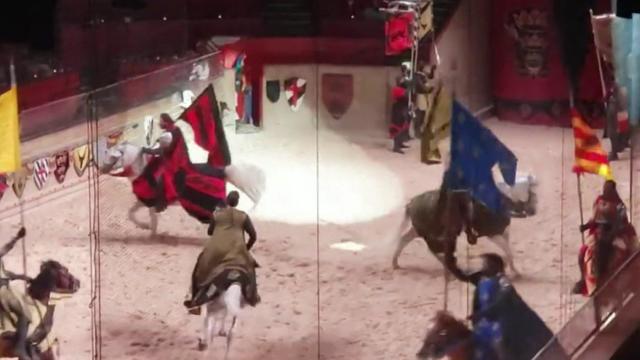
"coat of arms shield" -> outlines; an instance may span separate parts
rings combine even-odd
[[[349,108],[353,100],[354,93],[353,82],[353,74],[328,74],[330,73],[322,75],[322,99],[324,104],[328,111],[335,120],[340,119],[346,112]]]

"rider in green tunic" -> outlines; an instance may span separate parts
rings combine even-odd
[[[205,243],[204,249],[199,256],[192,275],[191,298],[185,301],[185,306],[191,309],[199,307],[214,297],[233,283],[238,281],[241,285],[245,299],[249,305],[255,306],[260,300],[257,290],[255,270],[256,263],[249,251],[256,241],[256,232],[248,215],[244,212],[235,208],[239,200],[239,192],[231,191],[227,198],[227,207],[216,210],[213,214],[208,231],[209,237]],[[249,240],[245,243],[245,233],[249,234]]]

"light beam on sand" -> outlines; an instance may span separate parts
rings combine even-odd
[[[330,244],[330,248],[335,249],[349,251],[355,252],[359,252],[365,249],[367,247],[363,244],[362,244],[350,241],[346,241],[346,242],[335,243],[331,245]]]
[[[369,221],[387,214],[401,206],[404,196],[400,180],[392,172],[357,145],[352,144],[344,137],[322,126],[316,143],[316,129],[313,116],[305,117],[287,110],[281,117],[264,120],[269,125],[260,133],[235,135],[232,131],[226,131],[234,162],[247,162],[260,166],[266,173],[267,188],[260,203],[251,212],[252,217],[266,221],[274,221],[292,224],[315,224],[319,218],[326,222],[337,224],[345,224]],[[254,205],[244,195],[238,207],[248,211]]]

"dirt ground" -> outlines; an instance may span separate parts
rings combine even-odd
[[[258,273],[262,304],[244,311],[237,330],[231,358],[240,360],[265,359],[413,359],[432,316],[445,305],[443,269],[421,241],[414,241],[400,257],[401,270],[391,271],[391,235],[400,222],[403,203],[412,196],[440,185],[442,166],[419,165],[419,142],[413,141],[406,155],[391,153],[382,125],[367,133],[335,123],[324,123],[317,137],[312,123],[294,126],[290,120],[279,118],[286,126],[272,125],[259,134],[230,136],[230,144],[236,160],[261,164],[267,173],[268,189],[262,202],[251,214],[259,236],[254,253],[262,267]],[[188,314],[182,305],[191,271],[204,239],[205,227],[187,216],[180,208],[169,208],[161,217],[159,237],[153,238],[127,221],[126,213],[134,200],[129,184],[123,179],[103,178],[100,187],[101,297],[102,358],[107,359],[222,359],[224,341],[218,337],[209,353],[200,353],[195,349],[202,319]],[[519,158],[519,172],[531,171],[539,180],[539,213],[530,218],[512,220],[511,243],[522,278],[513,283],[523,297],[555,331],[583,301],[566,295],[578,275],[576,260],[580,239],[577,229],[580,221],[576,179],[572,171],[573,141],[570,129],[525,126],[491,120],[486,123]],[[52,257],[66,264],[84,285],[77,295],[60,303],[54,329],[61,342],[62,359],[90,359],[91,350],[89,217],[86,185],[78,185],[26,208],[28,270],[35,274],[39,261]],[[447,307],[459,316],[466,316],[469,298],[466,287],[452,281],[447,292]],[[627,152],[613,166],[623,200],[629,201],[629,164]],[[585,216],[590,216],[590,205],[602,183],[598,177],[587,176],[582,185]],[[461,238],[458,258],[467,267],[467,258],[495,248],[484,239],[469,250]],[[0,237],[5,240],[18,228],[18,214],[2,218]],[[18,249],[5,261],[9,269],[21,269],[21,253]],[[349,242],[365,245],[360,251],[338,249],[331,245]]]

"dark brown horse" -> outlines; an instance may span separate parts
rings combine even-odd
[[[40,274],[29,283],[26,294],[24,294],[24,303],[26,310],[31,312],[31,324],[27,338],[30,349],[41,360],[55,360],[53,346],[56,341],[48,338],[52,328],[55,305],[51,304],[51,293],[64,294],[74,294],[80,289],[80,281],[74,277],[65,266],[54,260],[49,260],[41,263]],[[15,331],[5,330],[0,336],[0,358],[7,357],[15,357],[14,352]]]
[[[420,349],[416,355],[418,359],[424,360],[435,359],[440,359],[446,356],[451,360],[472,360],[476,349],[472,330],[468,328],[465,324],[446,311],[439,311],[432,321],[431,325]],[[520,335],[521,337],[516,340],[518,343],[517,348],[526,352],[528,356],[517,350],[509,355],[507,359],[514,360],[528,360],[534,357],[546,344],[549,348],[544,351],[553,356],[552,359],[564,360],[568,360],[569,358],[564,349],[557,342],[553,341],[548,345],[547,342],[553,340],[549,337],[541,343],[535,333],[535,330],[525,327],[526,331]],[[536,337],[536,341],[531,339]]]
[[[471,330],[462,322],[446,311],[439,311],[434,318],[421,348],[417,354],[417,358],[425,360],[434,359],[440,359],[446,356],[451,360],[472,360],[475,349]]]

